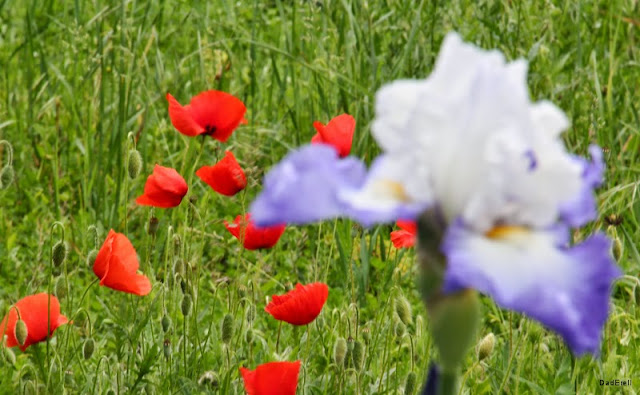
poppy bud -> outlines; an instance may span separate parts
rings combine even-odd
[[[478,346],[478,360],[481,361],[485,359],[490,356],[494,348],[496,340],[494,333],[490,333],[484,337],[480,342]]]
[[[395,309],[396,313],[404,325],[409,325],[412,321],[411,305],[408,300],[402,295],[398,295],[395,299],[394,303],[395,305]]]
[[[354,338],[350,337],[347,340],[347,349],[344,362],[344,366],[345,368],[349,368],[353,363],[352,359],[353,353],[353,339]]]
[[[15,174],[13,167],[10,165],[8,165],[3,167],[0,171],[0,189],[4,189],[8,188],[11,183],[13,182]]]
[[[171,343],[169,339],[165,339],[163,343],[163,352],[166,359],[169,359],[171,355]]]
[[[94,264],[96,260],[98,254],[98,250],[94,249],[90,251],[87,256],[87,264],[88,266],[93,267]]]
[[[83,348],[83,356],[85,360],[86,360],[90,359],[93,354],[95,347],[95,343],[93,339],[92,338],[88,338],[84,343]]]
[[[358,371],[362,368],[362,364],[364,360],[364,351],[365,351],[363,343],[359,341],[355,341],[353,344],[352,356],[353,364],[354,368]]]
[[[406,378],[404,392],[405,395],[413,395],[415,391],[416,388],[417,376],[415,372],[410,372],[407,376]]]
[[[249,323],[253,322],[256,316],[256,309],[254,305],[253,304],[249,304],[249,305],[246,312],[246,318]]]
[[[180,280],[180,284],[181,290],[183,294],[187,294],[188,289],[188,285],[185,279],[181,277]]]
[[[172,325],[172,321],[170,317],[169,316],[165,314],[163,316],[161,321],[163,332],[166,333],[170,330]]]
[[[361,330],[361,334],[363,339],[367,344],[370,343],[371,339],[371,333],[369,328],[364,328]]]
[[[148,234],[154,236],[157,232],[159,224],[159,219],[156,217],[154,216],[150,218],[148,226]]]
[[[199,378],[198,383],[199,385],[204,386],[208,386],[213,389],[217,389],[219,386],[219,378],[216,372],[212,371],[207,371]]]
[[[59,241],[53,246],[52,253],[52,261],[55,267],[59,267],[64,261],[66,259],[67,253],[67,247],[64,241]]]
[[[222,340],[225,344],[229,344],[233,336],[234,329],[234,325],[233,318],[231,314],[226,314],[224,317],[222,324]]]
[[[237,290],[238,296],[241,301],[246,296],[247,292],[247,290],[245,286],[241,284],[239,284]]]
[[[60,299],[64,298],[66,296],[67,290],[66,281],[64,277],[58,277],[55,284],[55,295]]]
[[[343,365],[346,357],[347,351],[347,344],[345,339],[340,337],[336,341],[336,342],[334,346],[334,362],[339,366]]]
[[[248,329],[245,334],[245,340],[247,344],[249,344],[253,343],[254,338],[254,334],[252,329]]]
[[[18,319],[16,322],[15,327],[15,335],[16,339],[22,347],[25,343],[28,335],[28,331],[27,327],[25,323],[22,319]]]
[[[4,347],[4,355],[6,359],[11,365],[15,365],[16,361],[16,357],[14,352],[13,352],[11,348],[7,347]]]
[[[142,158],[140,152],[135,149],[129,150],[128,165],[128,172],[129,176],[132,180],[136,178],[140,174],[142,167],[143,163]]]
[[[403,336],[406,332],[406,325],[399,319],[397,319],[395,323],[394,330],[395,336],[399,338]]]
[[[186,317],[190,315],[192,308],[192,306],[193,302],[190,294],[186,293],[185,293],[182,300],[181,304],[181,308],[182,314]]]
[[[179,235],[174,233],[173,238],[174,255],[179,257],[180,253],[181,243],[181,239]]]

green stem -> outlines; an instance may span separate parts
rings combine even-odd
[[[442,371],[438,379],[438,384],[437,395],[450,395],[457,394],[458,382],[458,376],[457,371]]]

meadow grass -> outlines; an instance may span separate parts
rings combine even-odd
[[[438,357],[429,337],[428,320],[415,285],[414,250],[396,250],[389,244],[390,225],[365,229],[345,219],[287,229],[279,243],[271,251],[245,251],[221,223],[243,212],[260,189],[263,174],[291,149],[311,140],[313,124],[347,111],[358,120],[352,153],[369,161],[379,152],[370,134],[375,91],[383,84],[399,78],[425,78],[431,71],[443,36],[452,29],[480,47],[501,49],[509,59],[528,59],[531,98],[551,100],[567,113],[573,124],[563,137],[570,151],[584,156],[593,142],[606,148],[606,182],[597,194],[602,218],[573,236],[576,241],[601,228],[620,241],[619,263],[626,275],[617,282],[599,357],[574,358],[558,336],[519,314],[500,309],[489,299],[483,299],[483,320],[477,341],[492,332],[498,340],[492,353],[480,362],[474,349],[466,356],[461,391],[467,393],[598,393],[622,390],[635,394],[640,383],[639,318],[640,206],[637,202],[640,142],[640,5],[639,1],[469,1],[336,0],[210,1],[35,1],[0,0],[0,138],[13,143],[15,182],[0,192],[0,311],[3,315],[17,299],[53,288],[61,298],[62,312],[74,322],[59,328],[50,343],[3,352],[0,362],[0,393],[243,393],[239,369],[274,360],[302,360],[298,393],[403,393],[408,372],[416,372],[419,387],[424,381],[430,359]],[[247,106],[248,125],[240,127],[225,146],[212,139],[190,139],[177,133],[169,121],[165,93],[170,92],[181,102],[208,88],[235,93]],[[153,292],[141,298],[98,286],[86,258],[111,228],[126,234],[139,252],[142,272],[152,278]],[[294,283],[328,282],[331,294],[320,317],[308,327],[281,326],[263,310],[269,295],[285,293]],[[154,210],[134,204],[155,163],[176,168],[189,181],[190,193],[178,209]],[[213,164],[230,147],[248,173],[249,187],[234,198],[221,197],[192,175],[199,166]],[[365,344],[364,363],[359,367],[335,363],[334,345],[339,337]],[[62,268],[51,268],[50,253],[61,232],[51,230],[56,220],[63,224],[70,253]],[[144,161],[142,176],[128,181],[126,163],[131,143],[132,132]],[[401,294],[412,304],[412,320],[403,332],[392,318],[394,301]],[[235,330],[228,344],[220,338],[224,315],[232,314]],[[633,379],[631,388],[600,388],[599,379]],[[193,310],[186,318],[181,311],[183,292],[193,296]],[[95,353],[86,360],[82,354],[87,338],[95,340]],[[152,214],[161,221],[155,237],[146,232]],[[613,213],[623,219],[617,227],[608,227],[603,219]],[[217,385],[200,380],[208,370],[217,373]],[[164,314],[173,324],[166,334],[160,325]],[[7,150],[0,146],[0,158],[6,162]]]

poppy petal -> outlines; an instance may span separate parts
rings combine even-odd
[[[275,319],[286,322],[293,325],[306,325],[313,321],[320,313],[328,297],[329,290],[327,285],[323,283],[313,283],[306,285],[297,284],[295,289],[283,295],[273,295],[270,303],[265,307],[265,311],[272,315]]]
[[[247,184],[247,180],[244,172],[236,160],[232,152],[226,151],[225,157],[213,166],[202,166],[195,174],[217,192],[226,196],[232,196],[245,188]]]
[[[210,90],[201,93],[191,99],[191,101],[187,109],[193,120],[205,130],[205,133],[217,140],[225,142],[239,125],[243,121],[246,108],[243,102],[234,96],[225,92],[214,90]]]
[[[401,230],[396,231],[392,231],[390,235],[393,245],[397,248],[407,248],[412,247],[415,245],[417,230],[415,221],[403,220],[399,220],[395,223]]]
[[[271,362],[260,365],[253,371],[242,367],[239,369],[243,379],[245,388],[248,395],[295,395],[298,382],[299,371],[301,363],[299,360],[294,362]]]
[[[192,116],[188,108],[184,107],[169,93],[167,93],[166,97],[169,103],[169,116],[174,127],[182,134],[192,137],[199,135],[205,132],[205,129],[196,122]]]
[[[312,138],[312,143],[324,143],[332,146],[337,150],[340,157],[344,157],[348,156],[351,150],[352,143],[356,122],[354,118],[348,114],[341,114],[341,115],[334,117],[326,126],[319,122],[318,121],[314,122],[314,127],[317,130],[318,134]]]
[[[188,187],[183,177],[174,169],[161,166],[156,164],[152,173],[147,179],[144,189],[144,194],[140,196],[136,199],[136,203],[140,205],[146,205],[161,208],[170,208],[178,206],[188,191]]]
[[[242,243],[244,248],[249,250],[264,249],[272,248],[279,240],[285,230],[285,224],[281,224],[265,227],[257,227],[251,219],[250,214],[246,214],[244,217],[240,215],[236,217],[233,223],[224,221],[225,226],[230,233]]]

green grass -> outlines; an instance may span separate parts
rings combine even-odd
[[[16,181],[0,193],[0,313],[23,296],[47,290],[50,278],[67,283],[61,311],[75,321],[57,330],[47,360],[44,342],[22,353],[15,348],[16,361],[0,357],[0,393],[140,393],[216,393],[215,389],[197,383],[206,370],[218,373],[220,394],[243,393],[238,368],[276,360],[303,360],[298,393],[402,393],[407,374],[413,370],[423,384],[429,360],[437,356],[428,335],[428,320],[415,285],[414,251],[395,251],[388,242],[389,225],[366,230],[346,220],[288,229],[275,249],[264,252],[244,251],[221,224],[241,213],[260,189],[261,176],[290,149],[309,141],[314,132],[312,123],[347,111],[358,120],[352,153],[369,161],[379,152],[368,131],[373,117],[374,92],[383,84],[398,78],[423,78],[430,73],[443,36],[452,29],[480,47],[501,49],[509,59],[524,58],[530,62],[529,87],[533,99],[549,99],[566,111],[573,123],[564,136],[570,151],[584,155],[592,142],[607,148],[606,183],[598,192],[601,215],[618,214],[624,221],[614,231],[623,245],[619,263],[627,275],[617,283],[600,357],[574,359],[560,339],[535,322],[496,307],[490,299],[483,299],[483,320],[478,340],[491,331],[498,339],[491,357],[479,362],[474,351],[469,351],[464,368],[463,391],[470,393],[601,393],[598,379],[631,378],[633,394],[640,388],[639,320],[640,206],[637,202],[640,143],[640,4],[636,1],[506,1],[300,0],[191,2],[170,0],[109,2],[0,0],[0,137],[13,143]],[[239,128],[226,145],[182,137],[170,124],[164,94],[170,91],[181,103],[205,89],[221,89],[237,95],[247,104],[249,125]],[[154,290],[143,299],[99,287],[85,257],[95,246],[90,226],[97,226],[100,244],[110,228],[126,233],[139,253],[142,272],[153,279]],[[263,311],[267,296],[283,292],[296,282],[326,281],[331,294],[320,318],[306,329],[283,326],[279,346],[276,350],[277,322]],[[176,168],[190,183],[189,196],[178,209],[152,211],[134,204],[154,163]],[[192,175],[197,166],[213,164],[230,147],[248,173],[249,189],[234,198],[222,198]],[[363,369],[338,367],[332,358],[337,337],[363,340],[364,327],[370,331]],[[413,304],[413,321],[402,338],[395,335],[390,301],[397,294],[404,294]],[[63,268],[50,270],[50,249],[60,236],[50,234],[54,221],[63,222],[70,254]],[[126,161],[131,131],[144,160],[143,175],[127,183]],[[228,312],[234,317],[236,331],[227,351],[220,338],[222,319]],[[185,318],[180,311],[182,278],[195,299],[193,313]],[[96,341],[95,354],[85,361],[81,346],[90,335]],[[155,239],[148,235],[145,227],[152,214],[161,220]],[[606,225],[601,219],[575,235],[576,241]],[[165,313],[174,321],[170,332],[163,334],[160,320]],[[256,334],[249,345],[244,336],[249,327]],[[256,320],[246,320],[249,308],[256,308]],[[7,151],[0,147],[0,158],[6,162]]]

